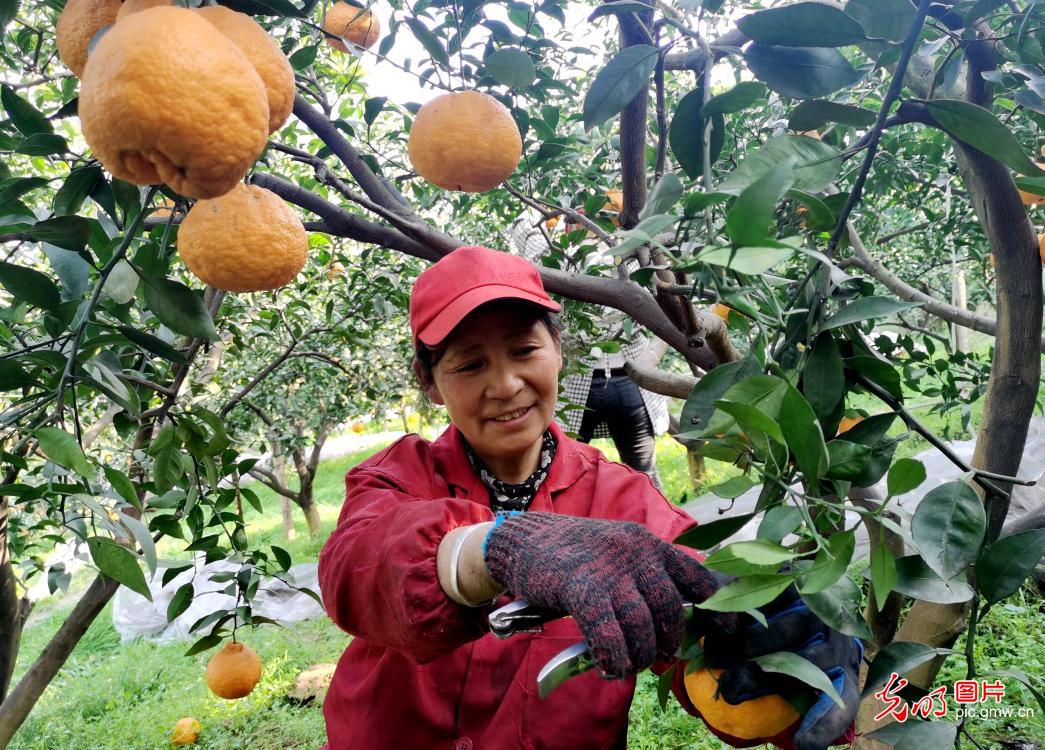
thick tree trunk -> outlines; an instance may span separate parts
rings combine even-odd
[[[22,630],[33,606],[27,596],[18,597],[15,574],[10,557],[7,542],[7,533],[8,503],[6,497],[0,497],[0,625],[0,703],[6,698],[17,660]]]
[[[280,495],[280,501],[282,524],[284,534],[284,538],[288,541],[293,541],[297,536],[293,518],[293,502],[288,498]]]

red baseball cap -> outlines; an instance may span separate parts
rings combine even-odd
[[[412,290],[410,300],[410,324],[415,346],[419,340],[429,346],[435,346],[445,339],[466,316],[485,303],[502,299],[515,299],[531,303],[556,313],[562,308],[547,295],[536,265],[521,257],[479,246],[463,246],[449,253],[420,274]]]

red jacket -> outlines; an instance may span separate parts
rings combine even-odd
[[[323,707],[330,750],[392,749],[427,750],[571,750],[624,748],[635,678],[607,682],[592,672],[570,679],[545,701],[536,696],[536,674],[553,655],[582,638],[572,619],[550,622],[542,634],[521,634],[500,640],[488,632],[486,617],[491,609],[460,607],[446,596],[437,579],[435,558],[439,542],[451,528],[492,520],[488,492],[467,461],[459,431],[453,425],[433,443],[410,434],[346,474],[346,498],[337,527],[319,555],[319,581],[327,613],[340,628],[356,636],[341,657]],[[596,449],[568,438],[552,423],[559,445],[548,475],[530,510],[643,523],[662,539],[671,540],[696,523],[684,512],[669,503],[644,475],[607,459]]]

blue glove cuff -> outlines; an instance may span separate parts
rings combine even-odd
[[[489,540],[494,530],[506,520],[511,517],[522,513],[524,511],[499,511],[496,515],[493,525],[488,530],[483,540],[482,547],[482,551],[484,560],[486,556]]]

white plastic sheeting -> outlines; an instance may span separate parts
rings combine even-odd
[[[123,642],[141,638],[157,642],[164,642],[202,637],[206,631],[189,634],[189,628],[201,618],[221,608],[232,610],[236,605],[236,597],[223,594],[228,582],[214,583],[209,580],[211,575],[221,572],[237,572],[241,565],[228,561],[218,561],[205,566],[202,554],[196,558],[195,570],[187,570],[174,577],[167,586],[161,586],[162,568],[149,584],[153,599],[152,603],[123,585],[118,589],[113,602],[113,623]],[[283,625],[320,616],[325,612],[312,597],[277,579],[263,579],[252,604],[252,614],[270,618]],[[293,566],[282,576],[299,587],[306,587],[319,594],[316,563],[306,563]],[[194,582],[195,598],[186,611],[168,624],[166,614],[170,601],[179,587],[190,580]]]
[[[1031,421],[1019,475],[1021,479],[1036,480],[1038,484],[1028,487],[1015,485],[1010,505],[1008,520],[1013,520],[1045,506],[1045,420],[1036,417]],[[922,497],[933,488],[959,478],[963,472],[934,447],[914,456],[926,466],[927,480],[913,492],[899,496],[890,501],[889,508],[898,514],[909,529],[909,519]],[[761,489],[759,484],[733,501],[725,500],[712,495],[705,495],[685,505],[684,509],[702,524],[752,513]],[[847,512],[846,528],[857,526],[855,559],[865,559],[869,553],[866,529],[855,512]],[[763,515],[760,513],[721,544],[754,539]],[[953,451],[968,464],[971,460],[976,440],[949,443]],[[884,478],[876,487],[882,497],[886,494]]]

